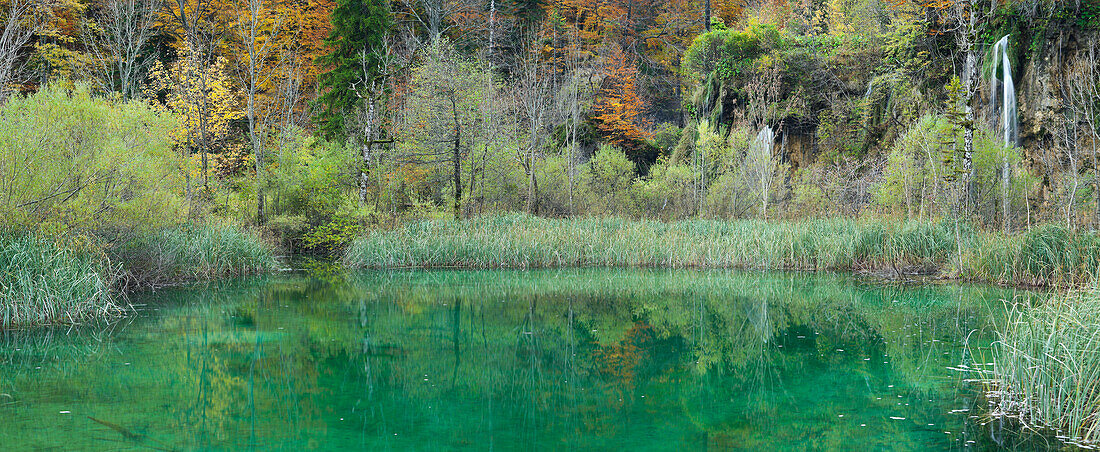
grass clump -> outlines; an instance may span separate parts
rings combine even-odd
[[[1096,232],[1074,232],[1060,225],[1041,225],[1024,234],[1008,235],[1001,233],[975,233],[967,235],[962,242],[954,270],[955,275],[962,279],[994,282],[1013,285],[1040,286],[1084,286],[1094,280],[1100,270],[1100,235]]]
[[[999,330],[999,341],[994,344],[994,367],[991,375],[984,376],[1000,414],[1018,417],[1023,424],[1034,429],[1049,429],[1072,442],[1094,444],[1100,442],[1100,288],[1094,283],[1090,287],[1056,295],[1052,299],[1037,307],[1016,307],[1007,321]]]
[[[28,234],[0,236],[0,321],[0,327],[7,327],[54,323],[73,323],[86,318],[107,316],[122,310],[110,290],[113,272],[106,260],[94,254],[74,251],[54,241]]]
[[[233,225],[213,223],[209,224],[189,224],[163,230],[137,238],[124,246],[121,252],[126,263],[127,284],[142,287],[157,287],[184,282],[210,280],[222,277],[237,276],[276,269],[277,260],[272,248],[256,235]]]

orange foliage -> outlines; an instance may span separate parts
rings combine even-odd
[[[615,383],[621,384],[627,388],[632,388],[635,382],[637,368],[647,356],[646,348],[655,337],[652,326],[642,323],[637,323],[631,329],[627,331],[623,339],[620,343],[598,349],[593,353],[600,373],[613,379]]]
[[[945,9],[954,5],[954,0],[885,0],[886,3],[892,7],[899,8],[908,4],[913,4],[922,8]]]
[[[639,141],[648,138],[650,134],[642,129],[643,121],[641,116],[643,105],[636,88],[636,79],[638,71],[635,65],[628,62],[625,55],[618,46],[608,45],[605,49],[604,80],[602,84],[600,96],[593,108],[595,125],[609,142],[625,150],[631,150],[637,147]]]

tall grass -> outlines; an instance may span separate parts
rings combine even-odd
[[[72,323],[90,317],[105,316],[122,309],[110,292],[112,271],[101,257],[86,253],[78,253],[47,239],[27,234],[0,236],[0,328],[4,327],[51,323]]]
[[[835,218],[780,222],[756,220],[728,221],[698,219],[667,223],[658,221],[609,218],[548,219],[522,215],[504,215],[460,221],[447,220],[414,222],[389,231],[376,231],[354,241],[345,255],[345,264],[352,267],[379,268],[420,267],[505,268],[564,267],[704,267],[821,270],[885,269],[897,272],[938,272],[946,276],[1011,284],[1050,284],[1065,281],[1082,281],[1097,271],[1100,240],[1095,234],[1075,234],[1056,227],[1039,228],[1030,234],[1019,236],[979,232],[963,227],[957,231],[953,223],[903,222]]]
[[[994,364],[992,373],[983,376],[989,384],[1001,414],[1017,416],[1025,425],[1038,429],[1050,429],[1070,442],[1100,443],[1100,334],[1100,288],[1094,284],[1090,287],[1056,295],[1046,303],[1032,308],[1019,306],[1013,310],[1007,322],[997,331],[1000,337],[993,350]]]
[[[154,287],[191,281],[200,281],[272,270],[277,266],[277,260],[271,246],[265,243],[256,235],[233,225],[219,224],[192,224],[163,230],[139,238],[122,247],[120,254],[126,265],[127,284],[143,287]]]
[[[248,231],[229,225],[207,224],[175,227],[148,234],[105,253],[103,243],[92,237],[78,236],[54,240],[30,233],[0,232],[0,328],[60,323],[73,323],[87,318],[107,316],[124,311],[118,297],[125,291],[246,274],[275,269],[277,262],[272,248]],[[97,251],[73,251],[78,248]],[[110,264],[119,261],[121,266]]]

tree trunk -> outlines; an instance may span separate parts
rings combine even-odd
[[[974,192],[973,182],[974,178],[973,153],[974,137],[974,114],[972,106],[973,92],[975,85],[976,58],[972,51],[967,54],[965,91],[966,95],[964,102],[964,148],[963,161],[964,183],[964,195],[963,204],[965,213],[970,213]]]
[[[461,219],[461,206],[462,192],[461,169],[461,164],[460,141],[458,133],[458,129],[456,126],[456,136],[454,140],[453,155],[452,154],[453,170],[454,195],[453,212],[455,220]]]
[[[452,104],[452,112],[454,123],[454,135],[452,159],[453,167],[454,198],[453,209],[454,218],[457,220],[461,219],[462,182],[461,177],[461,153],[460,149],[461,143],[461,128],[459,116],[457,112],[457,102],[452,94],[450,101]]]
[[[1005,156],[1002,166],[1002,224],[1004,232],[1007,234],[1010,230],[1009,197],[1011,185],[1011,179],[1012,175],[1011,168],[1006,157]]]
[[[533,215],[537,215],[538,206],[537,197],[537,178],[533,166],[533,155],[529,157],[528,168],[528,186],[527,213]]]
[[[367,99],[367,117],[365,121],[363,143],[361,147],[361,163],[359,179],[359,191],[360,205],[364,205],[368,202],[370,181],[370,172],[373,161],[374,125],[375,108],[373,99]]]
[[[704,17],[704,27],[707,32],[711,31],[711,0],[705,0]]]

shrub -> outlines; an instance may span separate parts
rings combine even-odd
[[[170,116],[158,113],[145,103],[112,101],[93,97],[84,85],[71,89],[50,86],[32,95],[14,97],[0,108],[0,190],[6,194],[0,201],[0,220],[11,226],[31,227],[46,221],[58,222],[71,229],[118,233],[135,230],[148,231],[170,224],[182,214],[184,185],[180,158],[172,152],[169,134],[175,120]]]

